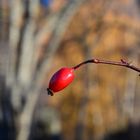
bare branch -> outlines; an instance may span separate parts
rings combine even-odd
[[[135,66],[123,59],[122,58],[120,62],[114,61],[105,60],[97,59],[91,59],[86,61],[85,61],[73,67],[75,69],[77,69],[83,65],[89,63],[102,64],[115,65],[125,67],[131,69],[140,73],[140,68],[139,68]]]

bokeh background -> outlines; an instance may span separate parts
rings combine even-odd
[[[136,72],[121,67],[90,64],[82,67],[75,72],[75,79],[70,86],[56,94],[52,97],[47,95],[46,89],[48,85],[49,80],[54,72],[65,66],[70,67],[90,58],[98,58],[108,60],[120,61],[121,58],[139,67],[140,65],[140,0],[0,0],[0,140],[140,140],[140,78]]]

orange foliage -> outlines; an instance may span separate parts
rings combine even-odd
[[[114,66],[109,66],[102,65],[89,64],[90,69],[87,74],[83,67],[75,73],[76,77],[75,81],[67,88],[61,93],[56,95],[52,101],[56,99],[56,108],[59,106],[62,119],[63,130],[64,139],[75,139],[75,129],[79,118],[78,114],[81,107],[81,99],[87,97],[87,101],[85,105],[86,111],[85,110],[86,115],[83,121],[87,132],[84,135],[90,134],[95,136],[93,137],[101,137],[107,132],[108,132],[122,128],[122,124],[126,125],[127,119],[123,115],[119,108],[123,99],[124,92],[126,79],[126,69],[119,68]],[[135,45],[138,41],[138,37],[135,33],[140,29],[140,23],[137,19],[133,19],[127,13],[123,14],[115,15],[114,11],[109,9],[104,15],[102,19],[99,20],[100,16],[98,17],[99,13],[101,13],[103,8],[102,1],[95,3],[93,1],[85,3],[80,9],[73,19],[65,35],[57,54],[54,59],[53,70],[58,69],[63,66],[73,66],[77,64],[85,59],[85,47],[84,42],[90,50],[90,57],[92,57],[113,60],[118,60],[123,57],[128,58],[128,56],[125,51],[126,50],[131,48],[135,49]],[[84,79],[85,75],[87,75],[90,82],[90,86],[86,87],[85,84]],[[125,0],[123,1],[117,1],[118,3],[122,3],[127,7],[129,0]],[[99,29],[95,26],[101,24]],[[84,91],[87,88],[87,92]]]

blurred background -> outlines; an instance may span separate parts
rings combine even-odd
[[[118,61],[124,59],[139,67],[140,65],[140,0],[0,0],[0,140],[140,140],[140,78],[136,72],[121,67],[90,64],[82,67],[75,72],[75,79],[70,86],[56,94],[52,97],[47,95],[46,89],[48,85],[49,80],[54,72],[65,66],[70,67],[90,58],[97,58]]]

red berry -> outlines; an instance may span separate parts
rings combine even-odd
[[[52,77],[50,80],[49,84],[49,88],[46,90],[48,90],[48,94],[53,95],[53,92],[57,92],[65,88],[66,87],[73,81],[74,77],[74,69],[72,68],[62,68],[56,72]]]

